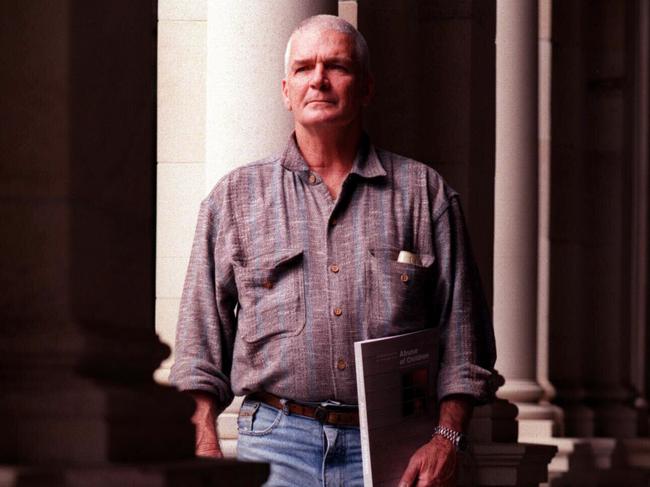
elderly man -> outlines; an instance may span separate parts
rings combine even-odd
[[[246,396],[238,417],[238,458],[270,462],[272,471],[267,485],[363,485],[353,347],[355,341],[404,333],[428,327],[439,327],[441,339],[438,385],[439,425],[431,425],[432,439],[414,453],[400,485],[453,485],[457,451],[475,402],[489,399],[488,381],[495,359],[493,332],[467,238],[457,194],[428,166],[374,147],[362,130],[362,108],[370,102],[373,87],[366,41],[350,24],[334,16],[315,16],[303,22],[290,37],[285,58],[286,75],[281,84],[285,104],[294,116],[295,130],[281,154],[239,168],[222,179],[202,203],[180,310],[172,383],[195,398],[197,406],[193,420],[197,429],[197,455],[221,456],[215,425],[216,416],[233,400],[233,394]],[[415,254],[414,264],[396,261],[401,250]],[[316,415],[317,406],[324,404],[327,414]]]

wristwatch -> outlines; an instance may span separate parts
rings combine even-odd
[[[435,427],[434,431],[432,436],[439,435],[450,441],[454,446],[457,451],[462,452],[467,450],[468,444],[468,437],[464,434],[451,429],[440,425]]]

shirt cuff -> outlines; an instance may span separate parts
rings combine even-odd
[[[484,404],[494,400],[497,387],[498,375],[487,369],[473,364],[451,365],[442,364],[438,374],[438,379],[437,392],[439,401],[447,396],[457,394],[467,395],[473,397],[475,404]]]
[[[219,410],[225,409],[234,399],[234,394],[231,388],[229,379],[208,362],[193,361],[178,361],[173,364],[170,373],[170,380],[171,384],[181,391],[201,391],[209,393],[215,396],[216,405]]]

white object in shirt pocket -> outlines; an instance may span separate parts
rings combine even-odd
[[[420,264],[398,262],[399,249],[387,248],[373,248],[368,250],[366,284],[370,306],[369,317],[369,338],[374,338],[393,335],[421,329],[425,327],[430,316],[431,307],[434,300],[433,291],[434,255],[417,253]]]
[[[251,343],[298,335],[305,327],[305,317],[303,261],[303,249],[286,249],[247,258],[242,261],[234,263],[235,278],[239,297],[238,330],[244,341]]]

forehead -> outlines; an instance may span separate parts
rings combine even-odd
[[[307,59],[317,57],[346,57],[354,60],[354,41],[353,36],[345,33],[316,27],[312,27],[296,32],[292,40],[291,45],[290,59]]]

